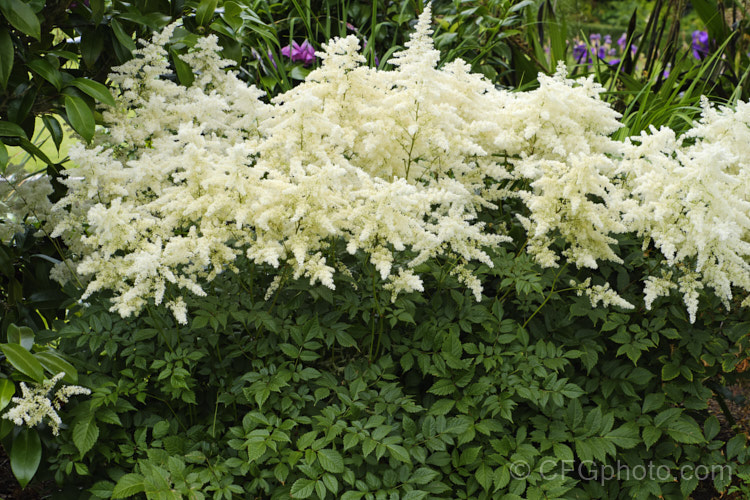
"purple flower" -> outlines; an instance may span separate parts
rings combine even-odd
[[[701,60],[706,57],[709,53],[709,40],[708,33],[705,31],[697,30],[692,33],[692,40],[691,47],[693,55],[697,60]]]
[[[286,46],[281,49],[281,54],[286,57],[289,57],[294,62],[301,62],[306,66],[313,63],[316,59],[315,54],[315,50],[308,40],[305,40],[301,45],[294,41],[289,45]]]
[[[590,39],[590,43],[595,46],[598,46],[600,41],[601,41],[601,35],[597,33],[591,33],[589,39]]]
[[[606,57],[606,51],[605,47],[599,47],[597,50],[597,57],[601,59],[605,59]]]
[[[612,41],[612,39],[610,35],[605,35],[604,40],[604,44],[607,45],[611,45]]]
[[[611,66],[614,66],[619,65],[621,60],[617,58],[616,59],[612,59],[612,60],[606,62]]]
[[[620,48],[621,51],[625,50],[625,48],[627,41],[627,37],[626,33],[624,33],[618,38],[617,43]]]
[[[575,61],[580,64],[586,59],[588,52],[587,46],[583,43],[576,43],[573,48],[573,56]]]

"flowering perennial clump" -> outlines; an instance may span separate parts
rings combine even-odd
[[[25,425],[29,427],[34,427],[46,417],[54,435],[58,434],[62,422],[57,412],[73,395],[88,395],[92,392],[87,388],[74,385],[61,385],[50,400],[50,394],[59,381],[64,377],[65,373],[60,373],[40,384],[34,384],[33,388],[28,388],[24,382],[20,383],[22,397],[13,397],[11,401],[17,405],[4,413],[3,418],[13,421],[18,426]]]
[[[414,268],[429,259],[444,255],[457,263],[452,272],[480,298],[481,282],[468,270],[472,261],[492,266],[489,251],[511,240],[502,226],[479,223],[478,213],[518,199],[526,208],[516,216],[528,233],[527,249],[542,266],[558,266],[561,256],[579,267],[597,268],[601,260],[619,263],[616,235],[634,231],[664,253],[662,274],[646,279],[647,303],[675,289],[682,293],[694,319],[698,289],[708,285],[728,304],[734,287],[750,290],[747,232],[750,221],[747,176],[748,104],[716,111],[706,105],[701,123],[683,141],[665,128],[622,143],[611,139],[621,117],[598,97],[603,89],[591,79],[570,80],[563,65],[553,77],[540,76],[538,90],[513,93],[497,89],[458,59],[438,69],[439,53],[432,44],[429,7],[425,9],[405,50],[392,57],[392,72],[367,67],[356,36],[333,39],[315,54],[321,62],[300,86],[264,104],[260,92],[223,69],[215,37],[204,37],[184,59],[197,74],[189,88],[170,81],[166,45],[175,26],[167,27],[110,77],[118,91],[116,107],[104,111],[105,126],[90,147],[74,146],[69,154],[78,167],[69,171],[67,195],[54,207],[54,235],[63,235],[79,260],[78,272],[90,276],[86,296],[103,289],[113,290],[113,309],[125,316],[138,313],[149,300],[168,305],[180,323],[188,320],[183,293],[205,294],[201,285],[228,269],[240,273],[235,261],[242,253],[253,262],[288,267],[293,277],[335,288],[334,275],[343,268],[331,246],[343,240],[348,253],[364,252],[393,294],[422,290],[422,280]],[[631,306],[605,284],[585,294],[606,304]]]

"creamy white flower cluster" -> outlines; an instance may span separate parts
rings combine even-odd
[[[676,289],[682,294],[694,321],[699,290],[707,285],[729,304],[733,288],[750,291],[748,256],[750,107],[741,103],[736,110],[705,108],[701,123],[682,139],[666,128],[625,142],[611,140],[621,117],[598,97],[603,89],[591,79],[571,80],[562,65],[553,77],[539,76],[540,88],[529,92],[509,92],[496,89],[459,59],[438,69],[439,53],[432,44],[428,5],[404,51],[394,55],[392,72],[365,67],[356,36],[332,39],[317,56],[323,61],[301,85],[265,104],[259,91],[225,70],[215,37],[205,37],[183,59],[195,70],[195,81],[187,88],[171,81],[166,46],[176,26],[156,35],[110,77],[118,90],[116,107],[103,111],[106,124],[91,147],[75,146],[69,154],[78,167],[68,171],[68,195],[55,206],[55,235],[63,235],[79,260],[78,271],[91,277],[85,296],[105,288],[114,291],[113,310],[124,316],[138,313],[149,300],[167,303],[180,323],[188,322],[182,293],[205,294],[201,286],[225,270],[239,271],[234,263],[239,255],[276,267],[289,266],[292,276],[334,288],[334,275],[342,267],[330,245],[343,240],[349,253],[364,252],[394,295],[424,288],[415,266],[439,255],[458,262],[452,273],[480,297],[482,286],[466,265],[472,261],[492,265],[487,250],[510,240],[503,227],[487,228],[477,220],[477,214],[512,197],[522,200],[528,210],[517,216],[528,233],[527,249],[542,266],[557,266],[562,257],[579,267],[597,268],[602,259],[620,264],[615,236],[632,231],[662,251],[664,263],[661,276],[646,279],[646,305]],[[604,284],[583,291],[593,302],[633,307]]]
[[[669,294],[675,287],[683,295],[691,320],[695,320],[698,304],[698,291],[705,287],[711,288],[728,308],[733,297],[733,290],[738,288],[746,294],[750,289],[750,153],[750,104],[739,102],[734,110],[723,106],[715,110],[704,98],[702,119],[684,136],[677,138],[671,129],[652,130],[627,142],[626,154],[621,163],[622,185],[632,196],[625,217],[627,226],[661,251],[668,267],[675,269],[674,278],[671,272],[650,278],[646,285],[647,307],[657,296]]]
[[[167,301],[180,323],[188,320],[182,297],[164,297],[169,286],[202,296],[201,284],[233,266],[241,251],[256,263],[291,266],[293,276],[333,287],[337,262],[331,262],[327,250],[335,240],[345,239],[348,253],[364,252],[394,293],[422,289],[422,281],[412,268],[439,254],[458,259],[458,275],[480,298],[481,283],[463,269],[470,260],[493,265],[485,249],[509,240],[507,236],[490,232],[475,219],[478,211],[504,195],[492,184],[511,177],[503,159],[491,156],[499,126],[493,121],[498,99],[508,99],[458,61],[441,70],[436,69],[439,53],[432,48],[427,8],[406,51],[395,56],[396,71],[384,72],[364,67],[356,37],[332,40],[319,55],[324,64],[309,74],[306,82],[267,105],[259,100],[261,93],[222,69],[216,38],[204,37],[186,59],[198,76],[187,89],[162,77],[168,73],[166,45],[174,26],[157,35],[111,77],[119,89],[117,108],[105,110],[106,130],[98,135],[94,147],[74,146],[69,154],[78,167],[69,171],[68,194],[55,208],[63,219],[53,233],[64,236],[80,258],[78,272],[91,276],[86,295],[105,288],[114,290],[113,309],[125,316],[139,312],[148,300]]]
[[[58,382],[64,377],[64,373],[60,373],[40,384],[35,384],[30,390],[24,382],[20,382],[22,397],[12,397],[12,402],[17,404],[1,417],[13,421],[17,426],[25,425],[32,428],[39,424],[46,417],[54,435],[58,434],[62,421],[57,412],[61,409],[62,405],[68,402],[70,397],[74,395],[88,395],[92,392],[87,388],[74,385],[61,385],[50,400],[50,394]]]
[[[24,230],[24,224],[50,221],[50,213],[52,205],[47,197],[53,192],[48,176],[40,173],[35,174],[27,172],[21,164],[9,163],[4,171],[0,171],[0,242],[8,242],[16,233]]]

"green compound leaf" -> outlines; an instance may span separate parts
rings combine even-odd
[[[92,413],[86,418],[78,421],[73,428],[73,442],[82,456],[91,449],[97,440],[99,435],[99,429],[95,422]]]
[[[111,499],[117,499],[126,498],[142,492],[145,490],[144,478],[141,474],[129,473],[121,477],[115,486],[112,492]]]
[[[317,452],[320,465],[325,471],[333,473],[342,473],[344,470],[344,464],[343,457],[337,451],[330,449],[322,449]]]
[[[290,494],[292,498],[299,499],[303,499],[307,498],[311,496],[315,488],[316,481],[309,479],[298,479],[292,486]]]

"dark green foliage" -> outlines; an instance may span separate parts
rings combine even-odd
[[[731,376],[750,324],[706,302],[698,322],[691,326],[678,299],[662,299],[653,312],[594,309],[564,284],[576,276],[564,270],[539,270],[525,254],[497,249],[494,269],[479,269],[487,294],[479,303],[437,263],[429,264],[430,277],[424,294],[399,296],[393,304],[366,262],[346,262],[354,278],[337,282],[337,291],[296,282],[284,283],[267,302],[263,298],[272,278],[267,269],[244,265],[242,275],[227,275],[212,284],[208,297],[190,303],[191,325],[180,328],[161,308],[152,307],[140,319],[118,319],[98,300],[59,330],[61,351],[77,360],[82,382],[95,392],[70,412],[59,449],[50,455],[51,469],[68,488],[86,485],[93,498],[120,498],[144,491],[151,498],[203,498],[380,498],[638,498],[683,498],[698,485],[697,479],[674,482],[681,468],[716,467],[716,488],[723,491],[747,453],[742,434],[726,443],[717,439],[718,421],[706,412],[712,386]],[[633,244],[623,241],[621,248],[632,252],[624,267],[602,270],[625,297],[637,303],[639,273],[649,261]],[[662,471],[644,480],[601,477],[622,464]]]

